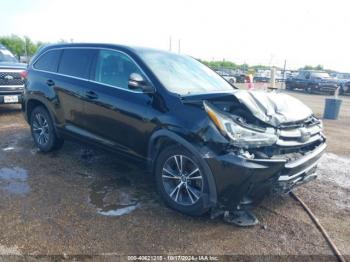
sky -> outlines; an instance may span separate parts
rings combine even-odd
[[[178,52],[179,39],[181,44],[180,52],[198,58],[209,60],[228,60],[238,63],[273,65],[283,67],[285,59],[289,69],[296,69],[305,65],[322,65],[326,68],[350,73],[350,22],[349,18],[350,2],[345,0],[282,0],[211,0],[128,0],[124,1],[108,0],[0,0],[0,35],[11,35],[28,36],[35,41],[56,42],[62,39],[77,42],[104,42],[148,47],[169,50],[170,36],[172,40],[172,52]]]

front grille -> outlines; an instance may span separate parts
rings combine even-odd
[[[315,148],[324,143],[325,139],[322,133],[322,128],[321,123],[316,117],[310,117],[312,118],[299,122],[285,124],[279,128],[279,137],[277,141],[275,146],[265,147],[259,149],[253,152],[257,157],[262,158],[282,158],[287,160],[292,161],[301,157],[309,152],[314,150]]]
[[[280,128],[279,133],[279,138],[276,144],[282,148],[287,147],[302,147],[309,144],[315,143],[323,139],[321,132],[322,128],[320,121],[316,118],[312,116],[308,119],[299,123],[293,123],[289,125],[287,124]]]
[[[25,83],[18,72],[0,72],[0,86],[11,86],[22,85]]]

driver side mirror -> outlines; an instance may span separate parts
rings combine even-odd
[[[134,90],[140,89],[144,92],[146,93],[150,93],[154,92],[154,88],[143,78],[143,76],[138,73],[133,73],[129,75],[128,85],[129,89]]]

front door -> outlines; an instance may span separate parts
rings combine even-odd
[[[136,63],[126,54],[122,52],[102,49],[98,54],[93,79],[94,83],[87,92],[84,103],[84,113],[85,129],[97,140],[120,151],[139,157],[144,158],[146,154],[148,138],[152,129],[152,124],[149,120],[149,110],[152,100],[152,94],[148,94],[144,93],[140,90],[132,90],[128,88],[128,81],[130,74],[135,73],[141,74],[146,78]]]

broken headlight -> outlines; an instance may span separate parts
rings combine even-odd
[[[229,137],[233,145],[244,148],[260,147],[273,145],[277,141],[277,137],[276,132],[274,128],[267,128],[260,131],[255,129],[244,126],[240,123],[232,118],[221,113],[209,106],[207,102],[204,102],[204,107],[210,118],[221,132],[224,135]]]

